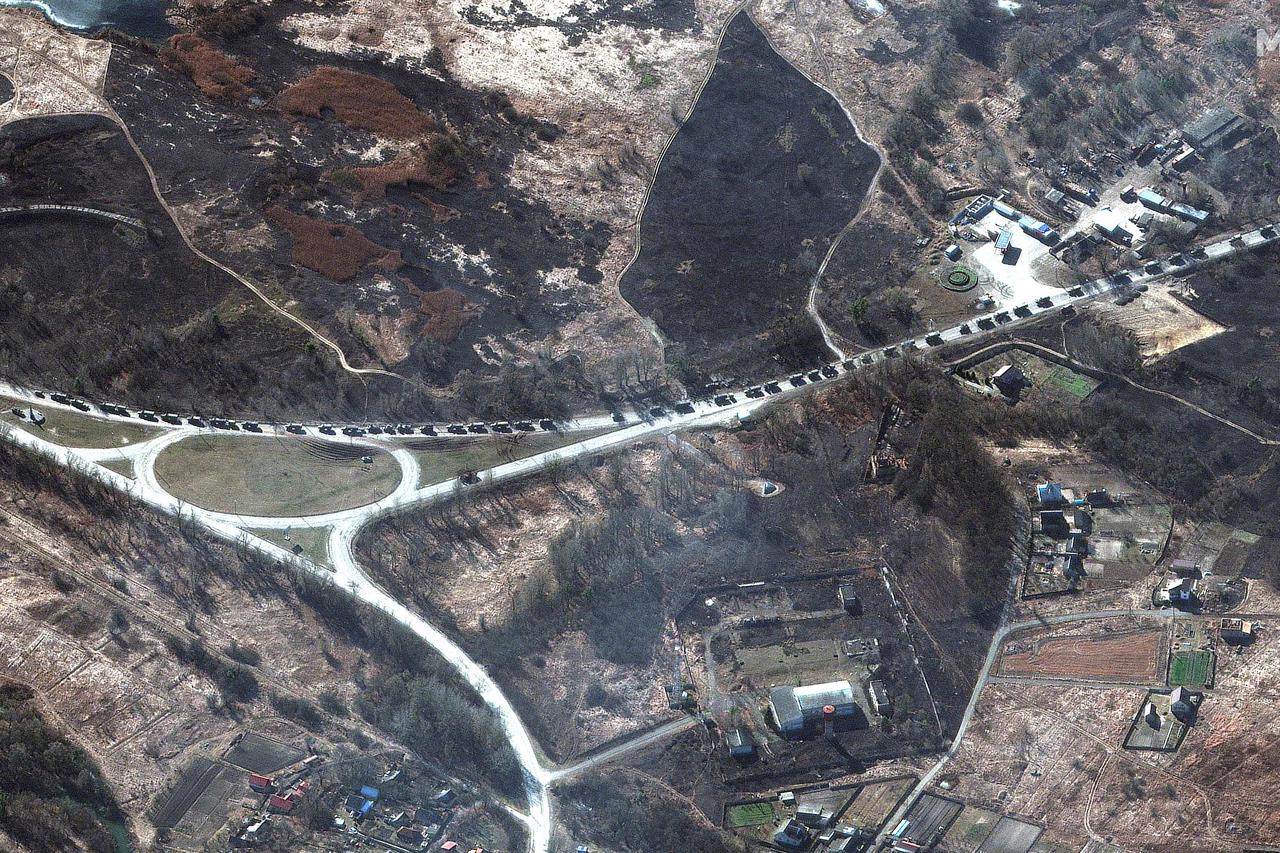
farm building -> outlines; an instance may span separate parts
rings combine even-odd
[[[1221,105],[1210,110],[1184,127],[1182,135],[1184,141],[1195,148],[1210,149],[1230,143],[1248,130],[1248,122],[1227,105]]]
[[[1220,621],[1219,631],[1223,641],[1231,645],[1246,645],[1252,642],[1255,636],[1254,631],[1254,624],[1250,621],[1233,618],[1225,618]]]
[[[1070,528],[1063,511],[1059,510],[1041,510],[1039,514],[1040,532],[1050,537],[1065,537],[1070,533]]]
[[[1061,484],[1057,483],[1044,483],[1037,486],[1037,499],[1042,506],[1058,506],[1064,503],[1064,498]]]
[[[868,686],[869,693],[873,707],[877,714],[887,717],[892,708],[887,689],[882,681],[876,680],[872,680]]]
[[[1202,699],[1202,695],[1189,690],[1183,687],[1177,687],[1170,693],[1170,711],[1175,718],[1186,725],[1194,724],[1199,705]]]
[[[1171,571],[1180,578],[1197,578],[1201,577],[1201,571],[1199,563],[1194,560],[1186,559],[1175,559],[1170,564]]]
[[[854,586],[851,584],[841,584],[838,590],[838,598],[842,608],[852,615],[859,615],[862,611],[862,604]]]
[[[1008,397],[1016,397],[1027,383],[1026,375],[1016,365],[1006,364],[997,369],[991,376],[991,383],[1004,395]]]
[[[809,830],[797,820],[788,818],[773,835],[773,841],[776,845],[788,849],[800,849],[807,845],[810,839]]]
[[[865,725],[866,720],[854,693],[854,686],[847,680],[814,685],[791,687],[775,687],[770,692],[770,713],[781,734],[788,737],[801,736],[815,724],[823,719],[825,707],[829,706],[834,709],[834,720],[838,723]]]
[[[725,743],[730,755],[735,758],[744,759],[751,758],[755,753],[755,744],[749,731],[739,726],[730,730],[725,737]]]

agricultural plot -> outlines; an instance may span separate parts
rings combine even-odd
[[[911,807],[905,816],[910,825],[903,838],[926,847],[936,844],[948,830],[963,808],[963,804],[954,800],[931,794],[923,794]]]
[[[1170,708],[1170,694],[1163,692],[1150,691],[1144,698],[1135,715],[1123,744],[1125,749],[1168,752],[1176,751],[1187,734],[1188,727],[1173,715]],[[1151,724],[1150,719],[1158,720],[1156,724]]]
[[[249,731],[224,756],[226,761],[248,771],[267,775],[300,761],[306,754],[295,747]]]
[[[1015,638],[1006,643],[1000,659],[998,671],[1000,676],[1090,682],[1154,684],[1161,680],[1167,636],[1161,629],[1127,631],[1096,637],[1083,636]]]
[[[1199,564],[1205,576],[1220,576],[1224,578],[1234,578],[1246,573],[1246,568],[1250,565],[1254,547],[1260,541],[1260,537],[1252,533],[1217,522],[1210,522],[1199,525],[1179,553],[1179,558],[1193,561]]]
[[[725,818],[725,825],[732,829],[740,829],[754,827],[772,823],[777,819],[776,800],[732,805],[726,807]]]
[[[182,816],[173,826],[169,836],[168,846],[174,849],[196,853],[207,848],[211,839],[227,822],[232,800],[237,794],[245,791],[244,774],[235,768],[215,763],[205,774],[207,781],[197,797],[189,805]]]
[[[1204,688],[1213,686],[1215,663],[1215,654],[1208,650],[1174,652],[1170,657],[1168,683],[1170,687],[1185,686]]]
[[[977,849],[976,853],[1029,853],[1043,831],[1039,826],[1004,815],[981,845]]]
[[[160,434],[161,429],[95,417],[50,406],[32,406],[24,401],[0,394],[1,423],[37,436],[52,443],[69,447],[96,449],[120,447],[145,441]],[[31,423],[30,417],[21,418],[13,413],[14,407],[26,411],[33,407],[45,419],[42,425]]]
[[[857,827],[875,829],[881,827],[893,811],[912,788],[916,781],[914,777],[907,776],[884,780],[872,781],[863,786],[843,816],[842,822]]]
[[[989,835],[1001,818],[999,814],[979,808],[967,806],[952,824],[944,836],[940,847],[946,850],[961,851],[972,853]]]
[[[390,454],[374,446],[270,437],[196,436],[166,447],[156,459],[155,472],[159,482],[177,498],[208,510],[256,516],[289,516],[319,514],[357,507],[376,501],[392,492],[400,480],[400,466]]]

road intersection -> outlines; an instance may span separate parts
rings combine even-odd
[[[530,811],[521,817],[529,828],[532,853],[548,853],[551,836],[551,784],[569,774],[627,752],[627,744],[618,745],[572,768],[549,767],[512,703],[486,669],[443,632],[377,585],[363,570],[354,554],[357,537],[369,524],[389,514],[444,501],[471,487],[458,478],[419,486],[419,463],[397,434],[348,436],[314,425],[255,424],[257,431],[228,433],[172,416],[176,422],[153,420],[156,437],[114,449],[79,449],[62,446],[25,429],[9,429],[6,437],[18,445],[45,454],[59,464],[85,471],[161,512],[193,520],[218,537],[248,547],[299,570],[330,579],[359,600],[388,614],[442,656],[494,712],[523,770]],[[554,466],[615,451],[633,443],[683,431],[730,426],[750,418],[775,401],[792,398],[845,376],[899,357],[981,337],[1068,307],[1082,305],[1169,275],[1182,275],[1198,266],[1277,242],[1280,234],[1269,226],[1232,236],[1209,245],[1177,264],[1089,282],[1026,305],[975,318],[956,326],[909,339],[818,368],[712,397],[626,415],[586,415],[554,426],[566,433],[592,431],[587,438],[476,473],[480,484],[495,484],[542,472]],[[390,494],[362,506],[308,516],[247,516],[199,508],[174,497],[155,474],[156,459],[168,446],[210,433],[256,442],[298,434],[314,441],[373,445],[390,452],[400,466],[401,480]],[[137,425],[137,419],[121,407],[94,405],[0,382],[0,393],[33,408],[63,408],[91,418]],[[293,553],[252,533],[249,528],[280,530],[301,527],[328,528],[329,567]],[[917,794],[927,787],[955,753],[970,722],[1003,637],[1040,622],[1005,625],[994,635],[982,673],[952,745],[916,788]],[[637,736],[641,745],[689,727],[686,720]],[[132,459],[137,478],[130,478],[101,466],[108,461]],[[1108,611],[1069,617],[1074,619],[1121,615],[1128,611]],[[447,434],[434,436],[442,445],[456,439]]]

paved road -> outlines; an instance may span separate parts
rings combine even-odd
[[[648,731],[639,734],[590,755],[585,759],[549,772],[546,777],[549,782],[556,782],[576,775],[622,757],[652,744],[689,730],[702,724],[701,720],[694,716],[688,716],[664,724]]]
[[[206,427],[157,423],[161,435],[132,447],[102,451],[81,451],[61,447],[21,430],[11,430],[9,438],[19,445],[47,454],[60,464],[81,467],[87,462],[129,457],[135,461],[139,477],[134,481],[103,468],[94,471],[106,482],[167,513],[190,517],[218,536],[325,577],[332,577],[359,599],[386,612],[434,648],[472,686],[495,713],[524,772],[530,811],[527,819],[534,853],[549,851],[551,827],[551,802],[548,786],[556,771],[545,767],[532,738],[507,697],[484,668],[443,633],[376,585],[363,571],[354,557],[354,544],[362,528],[389,513],[447,499],[464,487],[457,479],[417,488],[417,464],[409,452],[395,446],[399,436],[357,439],[389,448],[401,466],[402,481],[389,496],[365,506],[339,512],[297,518],[247,517],[204,510],[177,500],[155,476],[155,459],[166,446],[191,436],[218,432]],[[913,351],[924,350],[1004,329],[1068,305],[1078,305],[1111,294],[1116,286],[1107,281],[1096,281],[1029,305],[986,316],[826,367],[827,375],[815,382],[805,378],[779,377],[775,392],[748,397],[744,391],[735,392],[730,400],[692,400],[684,412],[669,412],[643,419],[633,414],[619,429],[481,472],[482,481],[496,483],[541,471],[552,465],[615,450],[630,443],[681,430],[726,426],[750,417],[775,400],[795,397],[846,374]],[[243,530],[244,525],[271,528],[332,526],[329,544],[333,573]],[[954,743],[912,793],[922,792],[956,752],[988,678],[1001,640],[1016,629],[1077,619],[1124,615],[1130,611],[1102,611],[1002,627],[996,634]],[[1195,266],[1275,242],[1280,234],[1268,237],[1251,230],[1234,246],[1226,239],[1205,248],[1205,258],[1179,268],[1178,275]],[[0,384],[0,391],[39,407],[75,408],[38,395],[33,390]],[[610,416],[594,415],[568,422],[566,429],[597,429],[614,424]],[[281,425],[264,425],[262,435],[240,433],[246,441],[285,435]],[[131,423],[137,419],[92,408],[90,416]],[[317,439],[350,442],[345,436],[327,436],[310,426],[303,433]],[[1131,285],[1169,274],[1134,272]]]

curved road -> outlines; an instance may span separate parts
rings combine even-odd
[[[383,610],[434,648],[480,695],[499,720],[524,773],[530,812],[527,817],[533,853],[547,853],[550,845],[552,808],[548,784],[584,766],[550,770],[541,761],[536,745],[510,701],[486,670],[445,634],[376,585],[362,570],[354,555],[354,544],[363,527],[388,513],[447,499],[465,487],[456,479],[418,488],[417,465],[410,452],[397,446],[395,437],[358,439],[391,450],[401,466],[402,481],[390,495],[363,507],[306,517],[245,517],[196,508],[172,496],[155,477],[154,460],[164,448],[185,438],[215,431],[200,427],[153,424],[161,433],[154,438],[126,447],[103,450],[77,450],[59,446],[23,430],[11,429],[8,437],[17,444],[46,454],[61,464],[90,470],[105,482],[166,513],[190,517],[221,538],[250,547],[270,557],[323,577],[332,577],[359,600]],[[1100,280],[1019,308],[975,319],[955,327],[915,338],[829,366],[826,378],[815,381],[778,378],[776,391],[748,397],[740,391],[723,403],[707,400],[692,401],[684,413],[666,413],[651,420],[630,419],[618,429],[480,472],[481,481],[494,483],[543,471],[548,466],[619,449],[634,442],[677,431],[729,425],[748,418],[775,400],[792,398],[839,377],[908,353],[968,340],[1027,321],[1067,305],[1081,304],[1113,293],[1114,284]],[[318,525],[332,526],[328,545],[334,573],[243,530],[245,526],[280,528]],[[1123,615],[1132,611],[1099,611],[1093,614],[1058,617],[1005,626],[995,635],[980,677],[953,745],[915,789],[923,791],[956,752],[988,678],[1001,640],[1016,629],[1076,619]],[[1280,235],[1269,237],[1253,230],[1241,236],[1237,246],[1225,239],[1206,248],[1206,258],[1178,268],[1179,275],[1196,265],[1276,242]],[[138,473],[137,481],[87,463],[123,458],[134,459]],[[33,405],[77,411],[23,389],[4,385],[0,389]],[[284,434],[281,428],[273,425],[261,435],[230,433],[246,440],[262,440]],[[681,728],[674,724],[636,738],[642,745]],[[625,742],[584,763],[605,761],[628,750]],[[96,411],[80,415],[135,424],[132,418]],[[593,416],[573,422],[577,425],[613,423],[609,416]],[[1134,272],[1133,283],[1170,274]],[[350,442],[345,436],[312,435],[324,441]]]

